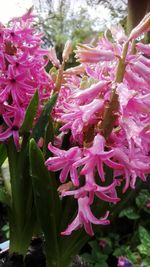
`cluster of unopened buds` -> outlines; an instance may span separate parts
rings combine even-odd
[[[119,27],[112,29],[112,42],[107,37],[107,35],[99,40],[96,47],[88,45],[78,45],[76,52],[76,57],[81,65],[64,71],[63,78],[63,83],[60,90],[57,104],[53,113],[54,120],[61,123],[60,136],[57,135],[56,145],[49,144],[49,150],[54,154],[46,162],[48,169],[55,172],[60,171],[59,178],[62,184],[58,190],[61,197],[72,196],[77,200],[78,206],[78,211],[76,217],[62,234],[69,235],[75,230],[79,228],[83,225],[86,232],[90,235],[94,234],[91,224],[101,225],[105,225],[109,224],[109,207],[104,216],[99,219],[92,212],[95,200],[99,200],[99,211],[101,212],[104,202],[112,203],[116,204],[120,199],[117,193],[118,187],[122,187],[124,194],[129,187],[135,189],[137,178],[146,181],[147,175],[150,171],[150,160],[149,156],[150,146],[150,67],[150,45],[135,40],[145,32],[150,30],[150,14],[147,15],[140,24],[132,31],[129,37],[125,35],[123,30]],[[69,137],[68,149],[62,149],[61,145],[61,141],[67,133]],[[60,138],[58,146],[58,137]]]

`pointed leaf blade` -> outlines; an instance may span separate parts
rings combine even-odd
[[[44,164],[44,160],[43,155],[41,151],[37,146],[33,138],[30,142],[30,170],[32,179],[33,187],[35,202],[36,210],[39,221],[40,224],[45,236],[46,243],[46,247],[47,255],[49,262],[54,262],[59,259],[59,254],[57,237],[56,220],[56,213],[57,211],[55,199],[56,201],[60,200],[57,197],[57,192],[53,186],[52,180],[48,171],[45,165]]]
[[[33,123],[37,110],[39,102],[38,92],[37,89],[29,104],[27,109],[23,123],[21,129],[20,127],[20,131],[21,133],[28,132],[31,130]]]
[[[33,127],[32,137],[37,141],[42,137],[44,137],[45,133],[45,129],[48,123],[50,114],[57,100],[58,94],[59,93],[55,93],[47,103],[44,108],[34,128]]]

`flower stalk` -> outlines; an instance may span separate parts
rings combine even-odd
[[[122,82],[124,76],[126,64],[125,61],[128,49],[129,44],[130,43],[126,42],[123,49],[121,57],[119,59],[118,66],[117,66],[115,82],[113,86],[111,94],[110,101],[106,107],[105,107],[103,119],[101,127],[103,135],[107,139],[111,133],[114,127],[116,118],[117,118],[118,114],[119,101],[118,100],[118,95],[116,92],[116,90],[117,84]]]

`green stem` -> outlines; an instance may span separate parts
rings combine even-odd
[[[118,99],[118,95],[116,92],[116,83],[121,83],[123,80],[124,75],[125,71],[126,63],[125,65],[125,60],[128,49],[129,42],[126,42],[123,48],[122,54],[119,60],[116,72],[115,85],[113,89],[111,94],[110,101],[109,105],[105,108],[103,120],[101,128],[102,128],[103,134],[105,138],[108,138],[113,129],[117,114],[119,105]]]

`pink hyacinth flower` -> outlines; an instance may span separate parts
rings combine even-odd
[[[150,31],[150,12],[148,13],[147,13],[137,26],[132,30],[129,36],[129,40],[135,39],[141,35],[143,33]]]
[[[23,111],[21,109],[17,109],[13,107],[10,106],[10,113],[12,112],[13,116],[13,120],[12,122],[12,117],[7,115],[6,113],[3,117],[4,121],[8,127],[3,131],[0,132],[0,142],[4,142],[5,141],[11,136],[13,137],[15,145],[18,151],[20,147],[19,140],[19,129],[21,126],[23,119]],[[14,112],[13,110],[14,108]]]
[[[107,219],[109,214],[109,212],[106,212],[105,216],[102,218],[98,219],[92,214],[89,203],[89,198],[86,196],[78,199],[78,213],[76,217],[72,222],[67,228],[65,231],[61,232],[62,235],[70,235],[72,232],[73,231],[79,228],[83,225],[84,225],[85,231],[91,236],[95,235],[94,234],[91,224],[102,225],[107,225],[109,224],[109,220]]]
[[[81,149],[78,147],[73,147],[68,150],[69,151],[62,150],[53,146],[50,143],[48,147],[50,151],[56,155],[57,156],[48,158],[45,163],[48,168],[48,170],[55,171],[61,170],[60,177],[59,175],[60,180],[62,183],[66,182],[69,173],[70,171],[70,176],[72,181],[75,186],[78,186],[79,184],[78,177],[73,167],[72,168],[73,163],[80,159],[82,154]]]
[[[62,197],[67,196],[74,196],[74,198],[80,198],[88,194],[89,192],[89,199],[91,204],[93,201],[94,194],[100,199],[106,202],[112,203],[116,203],[120,200],[117,196],[116,189],[115,189],[118,184],[119,181],[115,180],[108,186],[100,186],[96,184],[95,179],[92,171],[85,176],[85,185],[75,190],[65,191],[63,191],[61,195]]]
[[[97,168],[101,181],[105,181],[105,177],[103,167],[103,163],[108,162],[108,163],[111,162],[110,159],[114,154],[114,151],[112,150],[108,151],[104,151],[104,147],[106,142],[104,138],[104,137],[99,134],[97,134],[94,139],[93,144],[90,148],[88,148],[84,149],[84,157],[76,162],[75,164],[74,162],[74,167],[78,167],[84,165],[84,166],[81,171],[82,176],[83,175],[86,175],[92,171],[95,175],[95,169]]]
[[[80,62],[85,63],[98,63],[100,61],[110,61],[114,59],[115,58],[114,53],[110,50],[101,49],[98,47],[92,47],[85,45],[78,45],[77,48],[76,52],[76,56],[79,60]]]

